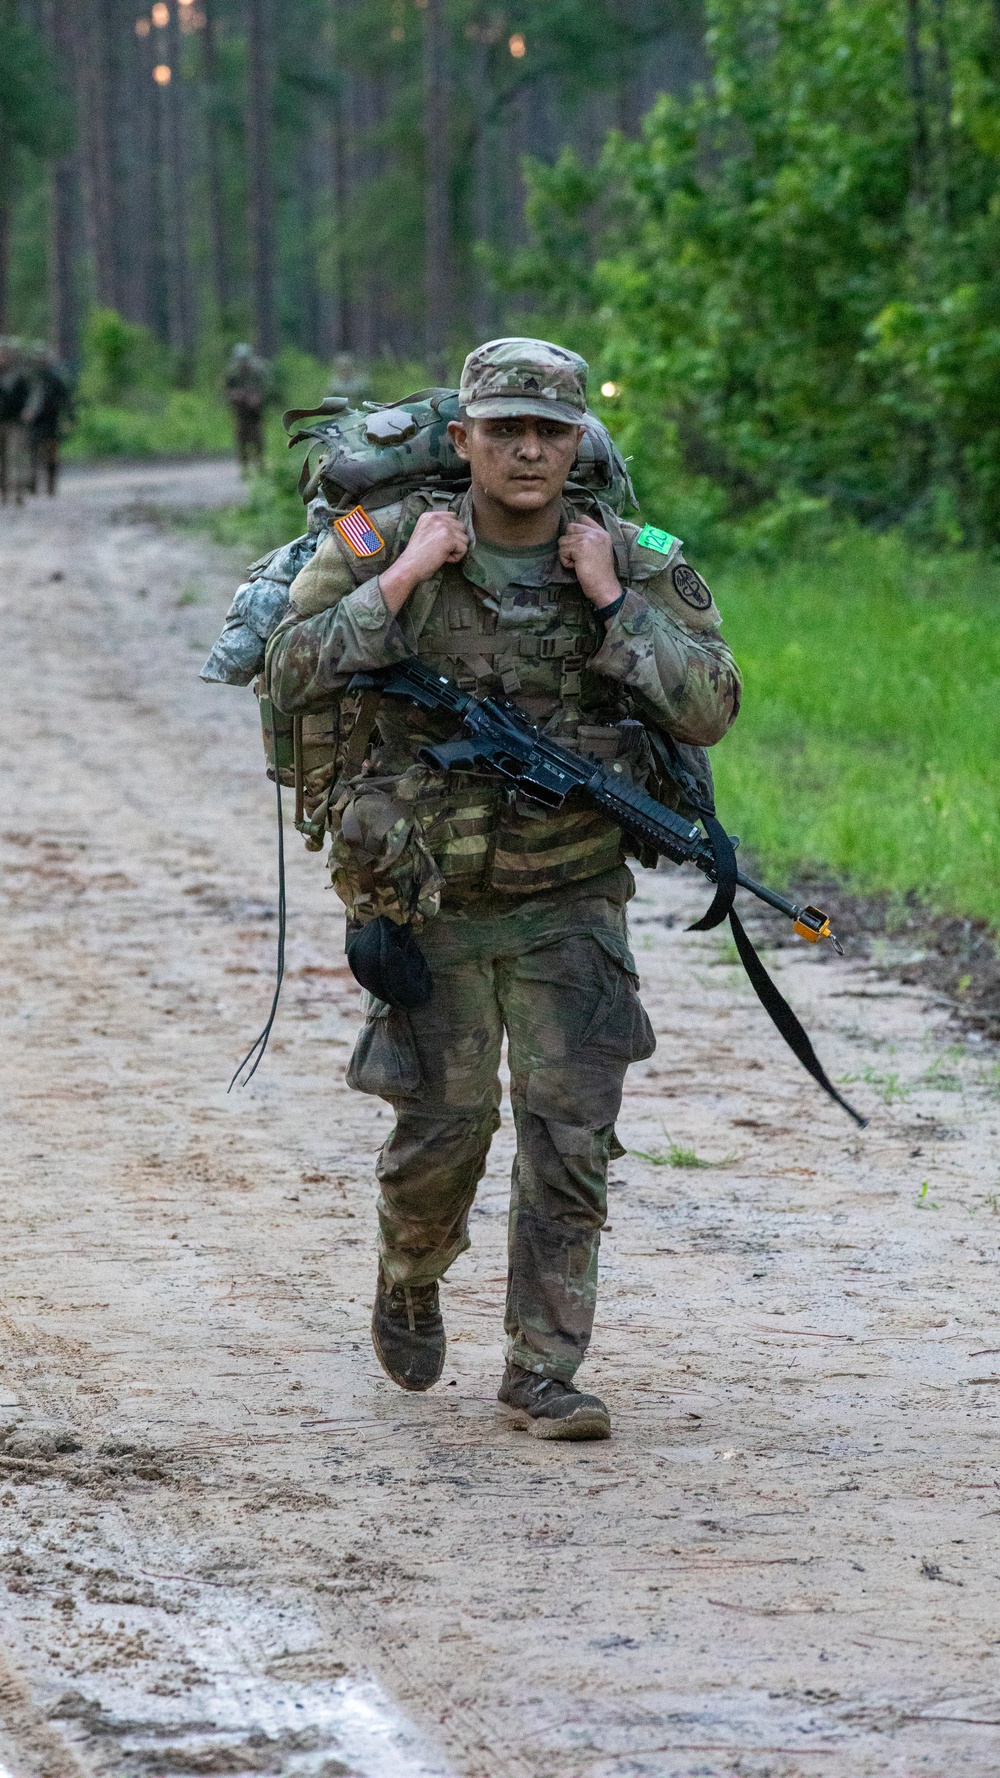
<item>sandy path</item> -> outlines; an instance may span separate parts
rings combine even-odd
[[[342,1085],[358,998],[342,963],[340,918],[317,861],[289,835],[290,962],[276,1041],[249,1091],[226,1098],[225,1083],[267,1010],[275,935],[274,820],[249,693],[203,686],[196,676],[240,565],[190,535],[156,527],[150,505],[231,499],[232,469],[215,465],[73,474],[58,502],[0,516],[3,547],[3,1250],[0,1523],[6,1654],[0,1667],[0,1766],[15,1778],[265,1771],[305,1778],[720,1778],[992,1775],[1000,1768],[996,1417],[999,1389],[997,1070],[986,1045],[953,1045],[921,998],[855,966],[782,951],[781,976],[832,1069],[875,1116],[861,1137],[786,1058],[718,940],[684,937],[682,917],[706,898],[688,878],[642,875],[633,928],[660,1050],[630,1075],[620,1132],[631,1153],[615,1170],[595,1352],[583,1375],[613,1406],[616,1436],[605,1446],[547,1447],[508,1430],[496,1410],[509,1119],[473,1216],[475,1244],[445,1289],[451,1352],[442,1385],[427,1399],[400,1394],[378,1371],[367,1342],[374,1220],[370,1162],[388,1113]],[[657,1164],[672,1141],[714,1164],[707,1170]]]

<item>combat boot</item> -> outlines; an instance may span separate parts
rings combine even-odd
[[[598,1439],[610,1436],[610,1416],[607,1407],[598,1397],[578,1391],[572,1384],[540,1375],[508,1362],[498,1398],[510,1417],[533,1437],[551,1439]]]
[[[373,1346],[383,1368],[395,1383],[408,1391],[426,1391],[439,1379],[444,1365],[446,1338],[439,1306],[438,1284],[413,1285],[391,1284],[379,1265],[371,1328]]]

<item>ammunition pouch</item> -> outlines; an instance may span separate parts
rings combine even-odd
[[[361,700],[358,696],[345,693],[293,716],[279,710],[268,695],[261,675],[254,687],[258,700],[267,775],[273,782],[276,776],[283,787],[295,789],[295,826],[303,835],[307,849],[321,851],[329,825],[331,794],[345,766]]]
[[[362,773],[338,783],[330,799],[330,823],[333,834],[330,852],[331,882],[353,922],[364,924],[383,915],[397,924],[418,927],[438,913],[445,880],[431,853],[415,804],[424,789],[428,775],[425,768],[416,767],[398,777],[382,778]]]

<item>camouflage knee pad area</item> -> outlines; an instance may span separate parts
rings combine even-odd
[[[621,870],[533,900],[505,913],[440,915],[420,935],[436,985],[429,1005],[407,1015],[374,1005],[351,1062],[350,1084],[392,1100],[398,1121],[379,1158],[381,1251],[387,1274],[398,1282],[425,1282],[440,1276],[468,1243],[467,1218],[498,1120],[500,1043],[507,1030],[518,1150],[511,1200],[507,1326],[510,1356],[526,1367],[568,1379],[584,1356],[594,1318],[599,1232],[605,1219],[607,1168],[627,1065],[652,1053],[655,1041],[641,1002],[625,934],[624,905],[632,880]]]

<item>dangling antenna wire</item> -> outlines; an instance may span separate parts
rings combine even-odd
[[[251,1079],[264,1055],[277,1012],[284,971],[286,924],[286,903],[282,804],[280,776],[276,759],[275,764],[275,781],[277,804],[278,840],[278,935],[276,982],[269,1016],[261,1032],[235,1071],[226,1092],[231,1091],[249,1062],[254,1058],[247,1074],[239,1084],[244,1088]]]

